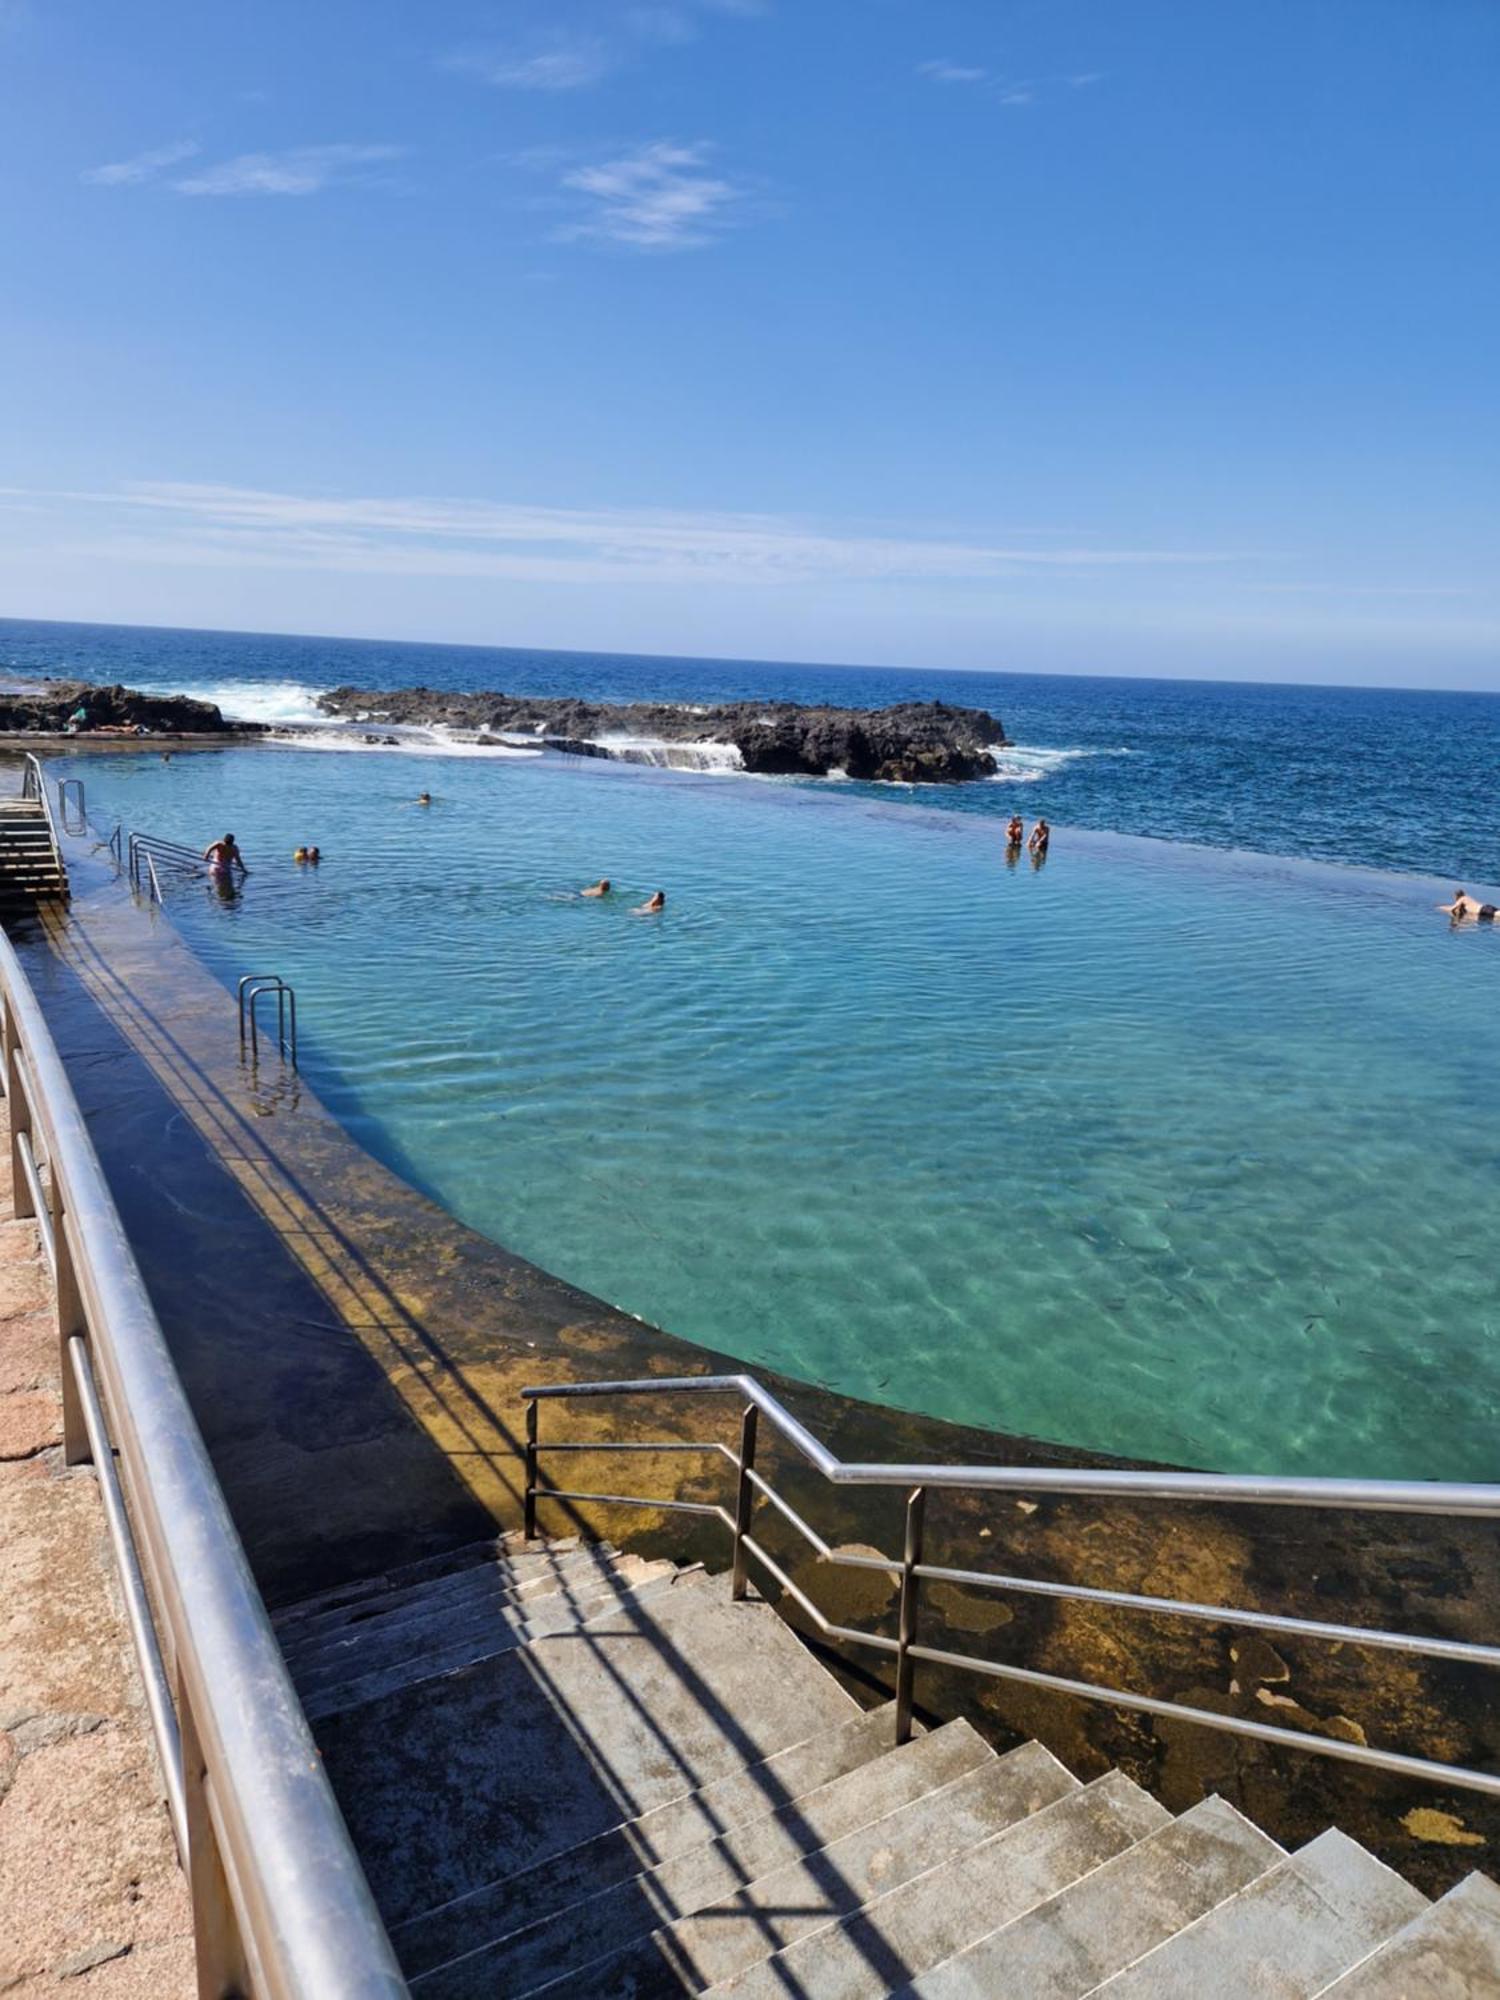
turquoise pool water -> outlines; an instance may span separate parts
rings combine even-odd
[[[225,906],[196,884],[168,890],[171,913],[223,980],[269,964],[297,983],[308,1078],[363,1142],[473,1225],[547,1267],[676,1332],[879,1401],[1101,1449],[1229,1469],[1493,1478],[1500,1409],[1500,1304],[1494,1222],[1500,1183],[1500,1068],[1494,1058],[1500,931],[1450,930],[1422,878],[1062,831],[1045,870],[1007,866],[992,823],[822,790],[574,762],[232,750],[175,757],[79,759],[94,816],[199,844],[231,825],[254,869],[238,902]],[[290,851],[303,838],[325,848],[321,870],[296,869]],[[601,903],[571,893],[603,873],[620,889]],[[670,899],[660,919],[628,914],[655,887]]]

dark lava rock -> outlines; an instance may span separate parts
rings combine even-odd
[[[1006,742],[1001,721],[987,712],[938,702],[904,704],[872,710],[749,701],[702,708],[650,703],[610,705],[565,698],[524,698],[493,692],[457,694],[423,688],[376,691],[344,686],[319,697],[319,706],[330,715],[350,720],[521,734],[575,754],[610,755],[597,741],[602,736],[625,736],[666,743],[734,744],[747,771],[769,775],[825,775],[837,769],[856,779],[918,783],[953,782],[989,776],[995,768],[991,751]]]
[[[217,734],[230,729],[216,705],[187,697],[145,694],[120,685],[97,686],[82,682],[53,681],[40,684],[35,692],[0,692],[0,733],[62,733],[79,707],[85,711],[88,729],[143,727],[154,734]]]

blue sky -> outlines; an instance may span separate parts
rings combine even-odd
[[[1485,0],[593,0],[255,0],[0,0],[0,613],[532,645],[931,665],[1500,687],[1500,117],[1500,8]]]

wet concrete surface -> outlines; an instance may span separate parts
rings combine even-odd
[[[365,1154],[288,1070],[241,1062],[233,998],[211,978],[159,910],[137,907],[97,854],[70,842],[73,911],[18,942],[59,1041],[261,1585],[273,1606],[519,1522],[523,1383],[732,1370],[734,1362],[635,1321],[474,1234]],[[1500,1550],[1492,1524],[1377,1515],[1335,1518],[1305,1510],[1105,1504],[934,1493],[929,1504],[927,1558],[940,1563],[1476,1640],[1497,1638]],[[924,1599],[923,1642],[1344,1740],[1500,1771],[1495,1675],[1367,1649],[1257,1640],[1247,1630],[1026,1596],[931,1586]],[[923,1666],[917,1696],[931,1715],[969,1714],[1000,1744],[1037,1736],[1085,1779],[1116,1763],[1178,1811],[1217,1790],[1290,1846],[1337,1822],[1433,1893],[1487,1862],[1500,1831],[1500,1806],[1450,1787],[1419,1785],[1021,1685]],[[875,1407],[764,1374],[763,1379],[844,1459],[1036,1465],[1099,1463],[1060,1448]],[[900,1554],[901,1495],[827,1486],[761,1427],[763,1468],[831,1544]],[[717,1401],[648,1400],[543,1408],[542,1437],[736,1440],[739,1412]],[[653,1496],[727,1499],[724,1463],[644,1454],[553,1459],[554,1483]],[[894,1585],[817,1562],[780,1519],[763,1507],[757,1531],[830,1617],[893,1631]],[[606,1510],[553,1501],[542,1510],[545,1530],[583,1526],[650,1553],[726,1560],[721,1529],[658,1509]],[[885,1692],[880,1655],[860,1653],[853,1678],[870,1700]]]

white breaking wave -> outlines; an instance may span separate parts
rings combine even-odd
[[[431,757],[476,758],[503,761],[534,761],[540,753],[539,748],[491,741],[485,743],[451,736],[440,731],[405,730],[399,734],[380,725],[354,724],[336,728],[313,729],[302,727],[274,733],[273,740],[292,748],[323,751],[399,754]]]
[[[1072,761],[1099,756],[1124,756],[1135,754],[1127,747],[1051,747],[1009,744],[1002,746],[992,746],[990,752],[997,768],[987,782],[1015,784],[1037,782],[1054,775]]]
[[[615,760],[658,767],[707,772],[733,773],[743,771],[743,760],[737,745],[720,741],[680,742],[651,739],[625,733],[588,739]]]
[[[324,723],[328,719],[316,704],[317,689],[300,683],[229,680],[220,683],[185,686],[180,683],[142,682],[143,692],[162,695],[181,695],[216,704],[227,719],[275,725],[290,723]]]

